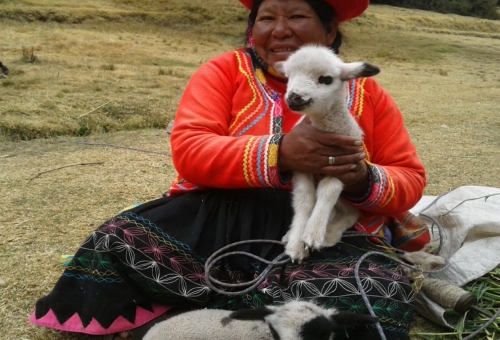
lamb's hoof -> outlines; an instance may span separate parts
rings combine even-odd
[[[292,262],[300,264],[304,261],[303,260],[309,256],[309,248],[302,243],[303,242],[299,242],[294,245],[292,245],[288,243],[285,249],[285,254],[289,256]]]
[[[324,247],[325,239],[324,235],[319,236],[321,235],[308,234],[310,235],[306,235],[303,239],[306,246],[306,247],[312,250],[318,250]]]

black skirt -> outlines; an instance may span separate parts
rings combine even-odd
[[[280,240],[288,230],[293,214],[290,191],[260,188],[256,189],[226,190],[216,189],[188,193],[180,196],[160,198],[121,213],[102,225],[88,237],[79,249],[50,294],[40,299],[30,322],[62,330],[94,334],[105,334],[135,328],[162,313],[170,307],[218,308],[234,310],[271,304],[280,304],[292,299],[312,300],[326,308],[337,308],[367,315],[368,310],[359,292],[354,274],[354,269],[358,259],[368,251],[387,251],[364,237],[345,238],[338,245],[313,252],[302,264],[290,263],[273,268],[265,280],[255,289],[238,297],[230,297],[213,291],[207,287],[204,276],[204,266],[208,257],[221,248],[234,242],[253,239]],[[388,339],[406,338],[413,318],[414,293],[407,278],[398,264],[385,256],[372,256],[362,263],[359,273],[366,293]],[[248,282],[261,273],[267,265],[248,257],[230,256],[213,266],[212,276],[218,280],[229,283]],[[284,252],[283,246],[268,244],[251,244],[237,248],[270,260]],[[380,338],[374,326],[371,330],[374,339]]]

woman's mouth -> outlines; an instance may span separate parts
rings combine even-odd
[[[274,53],[291,53],[295,51],[297,49],[291,48],[278,48],[274,49],[272,49],[270,50]]]

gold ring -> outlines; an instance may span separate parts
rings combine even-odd
[[[331,156],[329,156],[328,159],[328,165],[332,166],[333,165],[335,164],[335,157]]]

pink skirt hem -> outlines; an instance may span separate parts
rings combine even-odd
[[[34,312],[30,317],[29,322],[36,325],[43,326],[63,331],[81,333],[95,335],[101,335],[112,334],[128,330],[139,327],[168,311],[172,307],[156,304],[152,304],[153,312],[147,310],[140,307],[137,307],[135,323],[132,323],[121,316],[120,316],[111,324],[109,328],[103,328],[94,318],[87,327],[83,326],[80,318],[76,312],[72,317],[62,324],[60,324],[52,310],[49,311],[46,315],[39,319],[36,319]]]

